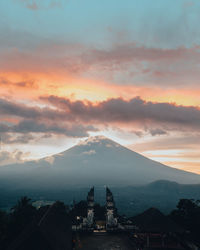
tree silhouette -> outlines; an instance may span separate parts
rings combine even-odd
[[[26,196],[25,196],[21,197],[21,198],[14,207],[11,208],[11,210],[13,213],[17,213],[28,207],[30,207],[28,208],[32,207],[31,199]]]
[[[14,237],[15,237],[29,224],[30,224],[33,219],[34,218],[35,218],[37,211],[35,207],[33,205],[32,207],[31,199],[29,199],[29,198],[25,196],[21,198],[17,203],[11,210],[9,228],[9,236],[13,238]]]
[[[200,229],[200,204],[199,200],[196,201],[192,199],[181,199],[177,205],[177,209],[173,210],[170,215],[171,218],[180,225],[181,225],[186,229],[188,230],[197,237],[200,236],[199,227]]]
[[[1,210],[0,211],[0,245],[2,245],[2,243],[6,237],[8,225],[8,217],[7,213]]]

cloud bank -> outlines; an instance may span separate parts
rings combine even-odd
[[[127,100],[120,98],[114,98],[99,102],[94,102],[77,100],[75,101],[65,98],[54,96],[43,97],[40,98],[41,105],[43,102],[43,107],[35,106],[31,106],[11,101],[4,99],[0,99],[0,116],[2,117],[2,121],[0,124],[0,133],[4,133],[9,135],[14,134],[22,134],[31,136],[29,137],[19,137],[18,140],[25,141],[32,140],[31,133],[38,134],[36,133],[62,135],[73,137],[87,137],[91,131],[97,131],[101,129],[105,129],[110,127],[118,129],[123,128],[135,131],[139,128],[142,136],[142,131],[148,132],[151,136],[164,135],[169,132],[180,131],[200,131],[200,111],[199,107],[178,105],[171,103],[158,103],[145,101],[138,97]]]

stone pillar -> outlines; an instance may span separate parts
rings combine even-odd
[[[95,187],[91,188],[89,192],[88,191],[87,202],[87,223],[89,227],[92,227],[94,223],[94,188]]]

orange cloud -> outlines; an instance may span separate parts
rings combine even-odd
[[[187,171],[192,172],[199,174],[200,174],[200,160],[199,162],[195,162],[189,161],[184,162],[170,161],[165,161],[167,162],[162,162],[165,164],[169,166],[170,166],[180,169]]]
[[[132,43],[121,45],[114,45],[108,50],[103,49],[89,48],[80,44],[72,44],[68,43],[58,44],[45,43],[38,46],[31,50],[22,51],[17,49],[4,50],[0,52],[1,57],[0,62],[0,95],[23,99],[37,99],[38,96],[45,95],[56,95],[62,97],[70,96],[70,98],[75,99],[97,101],[120,97],[127,100],[138,96],[147,101],[176,103],[180,105],[188,105],[199,106],[200,102],[199,97],[200,93],[200,89],[198,85],[199,73],[198,65],[200,58],[199,47],[187,48],[167,49],[169,50],[146,48]]]
[[[119,97],[127,100],[138,96],[147,101],[176,103],[180,105],[193,106],[200,106],[200,89],[196,88],[190,89],[191,88],[175,89],[164,89],[157,87],[152,88],[143,86],[124,86],[112,84],[108,82],[104,82],[99,80],[90,79],[68,75],[46,75],[39,73],[15,73],[9,72],[0,74],[0,92],[1,96],[8,96],[11,98],[16,98],[23,101],[23,99],[32,99],[36,100],[38,96],[49,95],[56,95],[60,97],[69,97],[74,100],[82,100],[86,99],[92,101],[101,101],[110,98],[115,98]]]

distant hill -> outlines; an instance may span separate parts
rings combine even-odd
[[[155,207],[159,209],[164,213],[167,214],[173,209],[175,209],[177,204],[180,199],[191,199],[200,200],[200,184],[196,185],[191,185],[179,184],[175,182],[172,182],[164,180],[160,180],[143,186],[128,187],[118,188],[112,188],[113,193],[115,198],[116,204],[120,212],[120,213],[124,213],[130,216],[135,215],[142,212],[151,207]]]
[[[130,150],[107,138],[97,136],[99,137],[92,137],[61,153],[35,161],[26,162],[22,164],[15,164],[3,167],[0,168],[0,188],[3,187],[18,189],[27,188],[44,190],[47,189],[63,189],[76,187],[101,186],[106,185],[116,187],[145,185],[158,180],[166,180],[176,182],[182,184],[200,184],[200,175],[172,168],[155,161],[149,159],[135,152]]]
[[[133,216],[138,214],[146,210],[151,207],[155,207],[159,209],[164,213],[167,214],[176,207],[179,199],[193,199],[197,200],[200,199],[200,185],[188,185],[180,184],[173,182],[162,180],[161,180],[142,186],[113,187],[111,189],[114,195],[114,199],[117,207],[120,214],[125,214],[129,216]],[[33,201],[37,201],[34,205],[41,204],[51,204],[55,201],[60,200],[67,204],[72,205],[74,200],[77,202],[81,200],[85,200],[90,187],[89,186],[84,188],[73,187],[66,189],[57,189],[53,190],[43,189],[23,189],[25,188],[15,190],[12,188],[0,188],[0,209],[8,209],[14,206],[21,196],[26,196],[30,197]],[[105,187],[95,187],[95,201],[103,205],[105,204]]]
[[[110,187],[114,194],[115,200],[121,214],[133,215],[143,211],[151,207],[158,207],[162,212],[167,213],[175,207],[179,199],[184,198],[189,198],[200,199],[200,176],[195,174],[168,167],[160,163],[151,160],[120,145],[115,142],[104,137],[93,137],[61,153],[35,161],[26,162],[22,164],[16,164],[0,167],[0,208],[8,208],[12,207],[20,196],[25,195],[30,197],[34,200],[49,201],[61,200],[68,204],[72,203],[73,199],[80,200],[85,199],[89,188],[95,185],[95,197],[98,202],[105,203],[105,193],[104,186],[106,185]]]

